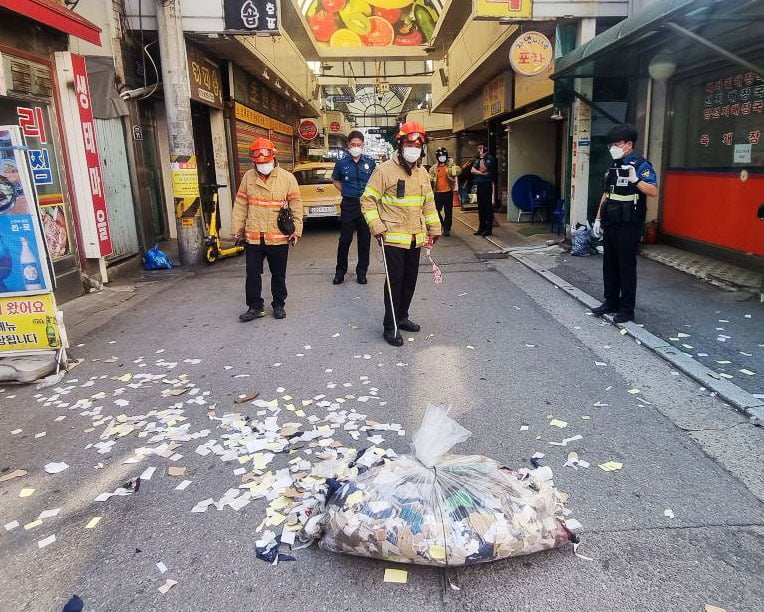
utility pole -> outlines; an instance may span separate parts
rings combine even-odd
[[[203,233],[201,225],[201,205],[197,167],[194,143],[190,100],[191,94],[189,78],[186,45],[182,27],[181,0],[165,0],[157,4],[157,30],[159,39],[164,97],[169,139],[170,161],[180,260],[182,265],[194,266],[202,263],[203,247]]]

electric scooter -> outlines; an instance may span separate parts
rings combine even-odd
[[[210,192],[211,196],[205,203],[204,217],[206,226],[204,260],[208,265],[212,265],[218,260],[226,257],[243,254],[244,250],[244,240],[237,240],[231,244],[229,240],[225,246],[221,240],[219,234],[220,225],[218,207],[218,189],[226,187],[226,185],[212,184],[202,184],[201,187]]]

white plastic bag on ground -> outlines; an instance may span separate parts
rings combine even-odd
[[[414,439],[415,456],[405,455],[372,468],[339,488],[327,502],[325,532],[319,546],[327,550],[399,562],[444,566],[457,566],[522,555],[559,546],[569,540],[562,523],[563,507],[551,478],[551,469],[511,471],[492,459],[479,455],[463,456],[445,454],[453,445],[467,438],[471,433],[448,417],[446,408],[430,406]]]

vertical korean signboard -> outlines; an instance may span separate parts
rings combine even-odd
[[[24,153],[26,147],[19,126],[0,126],[0,355],[12,351],[27,351],[37,349],[55,349],[62,346],[53,295],[53,283],[48,262],[48,255],[40,224],[36,198]]]
[[[74,77],[75,97],[78,109],[84,147],[84,153],[89,187],[95,219],[95,223],[100,256],[110,255],[113,251],[100,165],[100,159],[97,148],[93,115],[85,61],[83,56],[72,54],[71,61]]]

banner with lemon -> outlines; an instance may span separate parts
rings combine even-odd
[[[302,0],[301,7],[317,45],[335,48],[377,47],[397,46],[406,47],[425,45],[431,40],[444,0]]]

